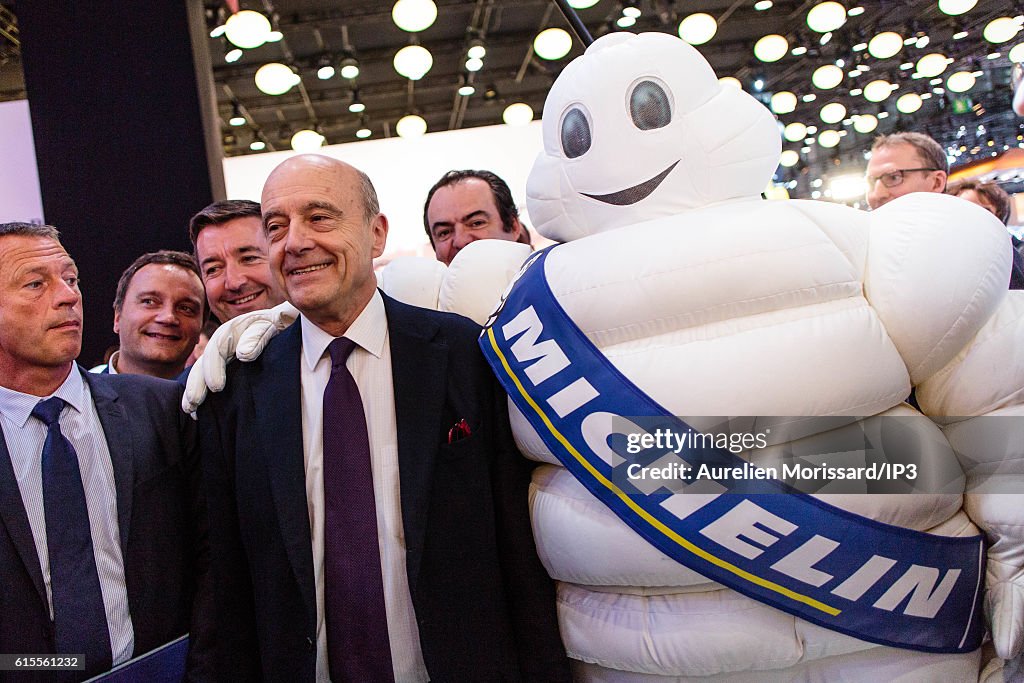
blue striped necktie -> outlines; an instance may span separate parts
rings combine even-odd
[[[112,664],[110,638],[95,559],[85,495],[76,450],[61,432],[58,418],[66,403],[56,396],[39,402],[31,413],[48,427],[42,454],[42,481],[44,510],[54,622],[56,652],[60,654],[79,654],[85,657],[86,673],[90,675],[108,670]]]

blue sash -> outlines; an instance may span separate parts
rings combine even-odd
[[[653,418],[680,434],[697,432],[652,400],[622,375],[580,331],[554,298],[543,272],[550,249],[530,256],[481,335],[481,348],[508,394],[557,458],[585,487],[650,544],[687,567],[742,594],[826,628],[870,642],[925,652],[964,653],[979,648],[983,633],[980,596],[984,574],[985,550],[983,536],[950,538],[892,526],[853,514],[792,490],[779,481],[749,476],[716,484],[725,495],[699,496],[638,485],[627,473],[638,459],[621,446],[629,415],[639,422]],[[725,448],[684,448],[678,457],[696,469],[702,462],[756,470]]]

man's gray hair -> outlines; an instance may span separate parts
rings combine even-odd
[[[59,242],[60,238],[59,231],[54,226],[36,224],[21,222],[10,222],[8,223],[0,223],[0,237],[9,235],[48,238]]]
[[[360,190],[362,197],[364,208],[364,220],[368,225],[380,211],[379,201],[374,187],[368,175],[359,169],[355,169],[359,175],[360,181]]]
[[[880,148],[901,144],[906,144],[912,146],[928,168],[944,171],[948,173],[948,160],[946,152],[938,142],[928,135],[917,132],[900,132],[892,134],[877,136],[872,146],[872,152]]]

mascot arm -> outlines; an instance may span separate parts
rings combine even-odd
[[[460,314],[473,320],[480,325],[484,324],[501,299],[503,293],[531,252],[528,245],[503,240],[489,239],[475,241],[461,250],[452,261],[439,293],[439,309]]]
[[[945,366],[971,339],[992,315],[1006,292],[1011,262],[1010,239],[1003,225],[984,209],[952,196],[920,192],[903,196],[872,212],[865,279],[865,294],[903,358],[915,386]]]
[[[378,286],[387,295],[401,302],[420,307],[434,310],[438,310],[438,297],[441,286],[447,273],[447,267],[433,258],[407,256],[395,259],[377,271]]]
[[[986,534],[989,544],[986,578],[985,607],[995,648],[1000,657],[1007,659],[1020,655],[1024,648],[1024,487],[1024,291],[1010,291],[996,312],[962,351],[943,368],[918,386],[917,395],[922,410],[941,423],[967,477],[966,512]]]

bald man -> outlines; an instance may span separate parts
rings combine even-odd
[[[209,397],[198,413],[211,500],[211,542],[219,589],[216,617],[221,677],[233,680],[363,681],[569,681],[568,667],[556,624],[554,588],[537,557],[526,503],[531,465],[516,452],[507,419],[506,400],[477,347],[478,327],[468,319],[400,304],[377,291],[371,260],[383,252],[389,227],[367,175],[328,156],[300,155],[281,163],[266,181],[261,204],[272,273],[301,318],[271,341],[257,361],[230,366],[226,391]]]

